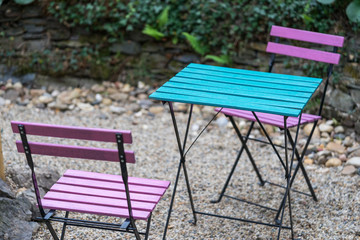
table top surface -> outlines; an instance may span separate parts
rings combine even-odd
[[[289,116],[297,117],[305,106],[322,81],[322,78],[315,78],[247,70],[191,63],[172,78],[152,94],[149,98],[163,101],[176,102],[230,108]]]

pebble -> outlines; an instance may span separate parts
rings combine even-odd
[[[310,124],[306,124],[303,129],[304,132],[306,136],[309,136],[313,127],[313,123],[308,123]],[[320,131],[318,127],[315,127],[315,129],[313,133],[313,136],[311,137],[316,138],[320,138]]]
[[[153,106],[149,108],[149,112],[150,112],[154,114],[158,114],[164,111],[164,107],[162,106]]]
[[[343,133],[345,131],[343,126],[337,126],[336,128],[335,126],[334,132],[337,133]]]
[[[126,112],[126,109],[122,107],[112,106],[111,105],[109,109],[112,113],[121,114],[122,114]]]
[[[332,132],[334,128],[330,125],[328,125],[323,123],[319,125],[319,128],[320,132],[326,132],[330,133]]]
[[[93,111],[94,109],[94,107],[88,103],[83,103],[79,102],[78,104],[77,102],[77,108],[78,106],[81,110],[86,111]]]
[[[103,98],[102,103],[107,106],[111,105],[112,104],[112,100],[108,98]]]
[[[339,158],[342,162],[346,162],[347,158],[346,154],[341,154],[339,157]]]
[[[40,103],[47,104],[53,101],[53,98],[50,94],[46,93],[45,94],[39,97],[38,99]]]
[[[344,167],[341,173],[341,174],[346,175],[351,175],[355,173],[356,173],[356,168],[352,165],[348,165]]]
[[[346,150],[344,146],[340,145],[339,143],[333,142],[329,142],[326,147],[326,149],[331,151],[336,152],[341,154],[345,152],[345,150]]]
[[[360,157],[353,157],[349,159],[346,163],[346,165],[352,165],[356,167],[359,167],[360,169]]]
[[[325,166],[328,167],[334,167],[341,166],[342,162],[340,159],[336,158],[330,158],[330,159],[326,161]]]
[[[312,165],[314,162],[314,160],[310,158],[305,158],[304,163],[304,164],[308,165]]]

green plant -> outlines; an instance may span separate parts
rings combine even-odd
[[[223,65],[227,65],[231,63],[231,58],[229,56],[225,55],[218,56],[212,55],[207,55],[206,54],[205,59],[210,59],[218,63]]]
[[[150,36],[156,39],[156,40],[160,40],[161,39],[165,36],[164,34],[160,32],[156,29],[147,24],[146,25],[143,31],[142,32],[142,33]]]
[[[207,46],[199,41],[196,37],[186,32],[183,32],[182,34],[187,40],[195,51],[201,55],[204,55],[209,50]]]
[[[14,0],[15,2],[16,3],[22,5],[26,5],[31,3],[35,1],[33,0]]]
[[[346,8],[346,13],[349,20],[353,22],[360,23],[360,0],[352,0],[354,1],[350,2]],[[319,2],[323,4],[328,5],[332,4],[336,1],[334,0],[316,0]],[[340,0],[342,1],[344,0]]]

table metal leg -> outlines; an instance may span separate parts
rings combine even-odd
[[[184,152],[188,135],[191,119],[192,115],[193,105],[191,105],[185,135],[183,144],[181,144],[181,142],[174,111],[172,103],[168,101],[175,133],[177,141],[179,153],[180,153],[180,160],[179,164],[173,192],[170,204],[167,218],[163,236],[163,239],[166,239],[166,234],[170,219],[174,201],[177,187],[181,168],[183,168],[186,183],[190,201],[190,203],[194,219],[194,224],[196,224],[197,220],[196,213],[193,201],[190,184],[185,163],[186,161]]]

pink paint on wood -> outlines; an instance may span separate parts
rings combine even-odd
[[[53,191],[49,191],[44,197],[44,199],[49,199],[70,202],[82,203],[96,205],[113,207],[128,208],[127,204],[127,200],[123,200],[111,198],[93,196],[74,194],[58,192]],[[152,212],[157,204],[153,203],[144,202],[136,201],[131,201],[131,205],[132,209],[137,210],[148,211]]]
[[[75,158],[89,159],[94,160],[101,160],[108,161],[119,162],[118,150],[112,149],[94,148],[90,147],[74,146],[54,144],[32,142],[28,142],[30,147],[31,153],[34,154],[54,156],[62,157]],[[127,163],[135,163],[135,156],[133,151],[125,151],[125,154]],[[24,149],[21,141],[16,141],[18,151],[23,153]]]
[[[51,187],[51,191],[61,192],[68,193],[73,193],[82,195],[95,196],[112,198],[117,199],[126,199],[126,195],[124,191],[116,190],[109,190],[93,188],[89,187],[85,187],[69,185],[56,183]],[[160,201],[161,196],[155,195],[143,194],[130,192],[130,199],[136,201],[140,201],[152,203],[156,203]]]
[[[95,205],[86,204],[78,203],[63,201],[47,199],[42,199],[41,202],[45,209],[51,209],[67,211],[94,214],[112,216],[125,218],[129,218],[128,209],[116,207],[101,206]],[[133,210],[132,212],[134,219],[143,220],[147,220],[151,213],[148,211]]]
[[[326,45],[334,46],[338,47],[342,47],[344,42],[344,37],[340,36],[333,35],[314,32],[296,29],[278,26],[273,25],[271,30],[270,35],[273,36],[290,39],[315,43]]]
[[[340,54],[328,52],[317,50],[293,46],[270,42],[269,41],[266,50],[268,52],[285,55],[295,57],[312,60],[327,63],[334,64],[338,64],[340,59]]]
[[[284,120],[283,116],[274,114],[255,112],[255,113],[259,119],[262,123],[272,125],[280,128],[284,128]],[[227,115],[232,116],[238,117],[253,121],[257,121],[253,114],[249,111],[232,109],[227,108],[223,108],[221,112]],[[301,124],[310,123],[315,121],[321,119],[321,117],[316,115],[306,114],[302,114],[301,123]],[[287,127],[289,128],[297,126],[298,122],[298,118],[296,117],[288,117],[287,122]],[[214,110],[219,111],[220,109],[221,108],[217,108]]]
[[[113,182],[123,183],[122,177],[119,175],[115,175],[107,174],[92,172],[83,171],[79,170],[75,170],[69,169],[64,174],[64,176],[69,177],[80,178],[94,180],[99,180]],[[134,177],[130,177],[129,176],[128,181],[130,184],[148,186],[153,187],[168,188],[170,184],[170,181],[165,181],[153,179],[139,178]]]
[[[96,128],[91,128],[70,126],[54,125],[49,124],[31,123],[27,122],[11,121],[11,126],[14,133],[19,133],[18,125],[20,124],[24,125],[26,134],[44,136],[64,138],[68,138],[86,140],[91,140],[109,142],[116,142],[115,133],[122,133],[124,143],[132,143],[132,138],[131,131],[123,130],[106,129]]]
[[[123,183],[118,183],[103,181],[84,179],[76,178],[64,177],[64,176],[59,179],[57,183],[72,185],[76,186],[89,187],[102,189],[111,190],[120,190],[124,192],[125,188]],[[146,186],[134,185],[129,183],[129,190],[130,192],[146,194],[157,195],[161,196],[165,193],[166,189],[165,188],[147,187]]]

